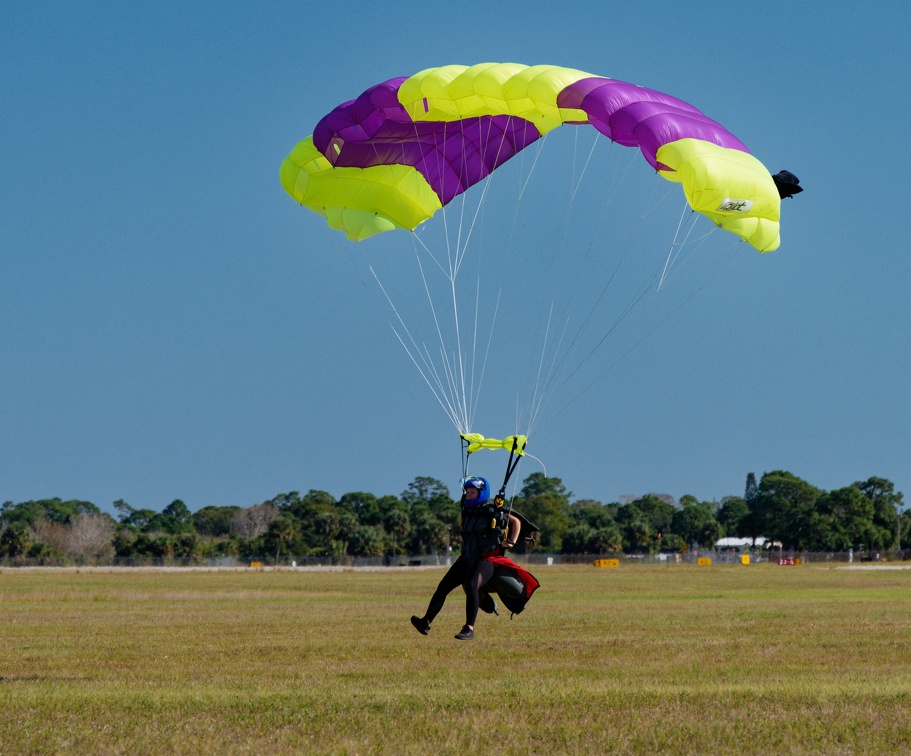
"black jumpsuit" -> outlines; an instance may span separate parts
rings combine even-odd
[[[428,623],[432,622],[442,608],[449,593],[460,585],[464,587],[466,594],[466,625],[474,626],[479,608],[480,590],[493,576],[495,567],[486,557],[503,555],[502,541],[505,535],[508,516],[502,507],[497,507],[493,499],[470,507],[462,499],[462,553],[445,574],[431,598],[424,618]]]

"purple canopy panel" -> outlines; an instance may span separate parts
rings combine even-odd
[[[656,168],[667,168],[658,164],[655,156],[658,149],[665,144],[685,138],[699,139],[732,149],[748,152],[746,146],[718,123],[710,119],[693,106],[677,98],[649,89],[614,80],[599,78],[587,78],[569,86],[557,96],[558,106],[577,108],[586,112],[592,125],[612,140],[625,146],[638,146],[649,163]]]
[[[397,78],[372,87],[355,100],[339,106],[321,120],[314,130],[313,143],[335,167],[362,167],[401,164],[413,167],[423,175],[444,204],[483,178],[541,135],[535,126],[525,120],[504,115],[480,117],[450,122],[413,122],[397,98],[398,88],[405,79]]]
[[[648,101],[662,103],[682,111],[689,111],[701,115],[700,111],[688,103],[672,96],[647,88],[612,79],[593,77],[581,80],[567,87],[558,94],[557,103],[559,107],[581,109],[587,112],[596,112],[601,109],[600,117],[604,120],[612,113],[632,103]]]

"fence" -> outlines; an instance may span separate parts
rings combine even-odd
[[[214,569],[263,568],[331,568],[446,567],[456,558],[452,553],[431,555],[364,557],[342,556],[304,557],[282,556],[276,561],[275,557],[161,558],[118,558],[94,561],[57,558],[0,558],[0,568],[42,567],[188,568],[193,567]],[[596,559],[617,559],[620,566],[651,565],[697,565],[700,559],[710,559],[712,565],[729,564],[742,564],[742,555],[749,555],[751,564],[777,562],[781,559],[800,560],[799,564],[841,564],[906,561],[911,560],[911,551],[839,552],[803,552],[772,550],[739,551],[734,549],[650,554],[552,554],[538,553],[511,555],[518,563],[525,565],[592,565]]]

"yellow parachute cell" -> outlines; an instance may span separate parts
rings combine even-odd
[[[519,456],[524,455],[525,449],[527,442],[527,436],[523,435],[517,435],[509,436],[503,439],[486,438],[482,435],[477,433],[464,433],[459,435],[468,443],[466,451],[469,453],[473,453],[482,449],[501,449],[512,452]]]

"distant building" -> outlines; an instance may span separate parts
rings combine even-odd
[[[769,548],[781,548],[780,542],[768,542],[766,538],[762,537],[757,537],[754,544],[754,539],[748,538],[724,537],[715,542],[715,548],[720,550],[731,549],[741,550],[745,548],[751,548],[754,546],[758,548],[766,548],[767,542]]]

